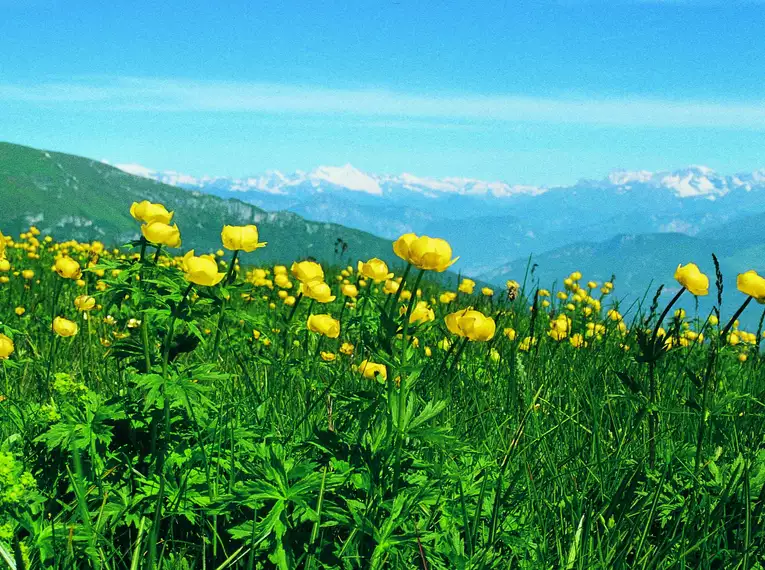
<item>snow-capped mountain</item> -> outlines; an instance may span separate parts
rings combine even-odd
[[[271,171],[244,178],[207,176],[196,177],[172,171],[157,171],[134,164],[116,165],[127,172],[169,184],[248,202],[269,211],[286,210],[316,221],[338,223],[392,239],[405,232],[423,233],[448,238],[461,258],[460,269],[476,274],[531,254],[535,255],[582,240],[606,240],[622,234],[675,233],[695,236],[743,216],[765,212],[765,170],[733,175],[723,175],[706,166],[692,166],[674,171],[616,170],[599,180],[583,180],[565,187],[528,186],[466,178],[427,178],[412,174],[384,175],[366,173],[352,166],[321,166],[309,172],[286,173]]]
[[[382,197],[400,189],[404,189],[431,197],[447,194],[504,197],[523,194],[536,195],[545,192],[548,188],[522,185],[512,185],[504,182],[452,177],[440,178],[419,177],[408,173],[397,175],[378,175],[365,173],[349,164],[342,166],[320,166],[310,172],[297,171],[288,175],[278,171],[268,171],[260,175],[242,178],[204,176],[198,178],[173,171],[158,171],[136,164],[118,164],[117,167],[129,173],[173,185],[204,189],[209,186],[226,186],[229,190],[237,192],[263,192],[280,195],[285,195],[298,191],[309,189],[319,192],[329,189],[339,189]]]

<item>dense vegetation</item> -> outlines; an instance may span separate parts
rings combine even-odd
[[[169,255],[179,236],[163,207],[143,204],[131,209],[147,236],[116,251],[97,243],[55,242],[33,228],[16,239],[6,238],[0,277],[2,394],[0,405],[0,556],[10,568],[136,568],[425,569],[762,568],[765,539],[765,420],[761,333],[739,330],[736,314],[687,314],[649,299],[643,307],[612,306],[612,283],[593,283],[574,270],[559,291],[543,289],[530,270],[502,291],[479,290],[467,279],[450,291],[431,280],[450,264],[451,250],[445,242],[407,235],[393,245],[405,263],[397,278],[380,259],[345,268],[324,268],[311,262],[246,269],[235,262],[239,250],[252,251],[251,260],[277,243],[265,230],[226,228],[221,236],[229,251],[210,257]],[[677,270],[678,296],[706,295],[709,280],[689,264]],[[756,311],[752,298],[765,301],[765,281],[750,272],[739,279],[741,310]],[[673,276],[655,276],[675,287]],[[175,216],[186,238],[184,218]]]

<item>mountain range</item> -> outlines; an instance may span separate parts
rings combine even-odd
[[[138,236],[138,225],[128,214],[131,202],[144,199],[162,202],[175,210],[185,247],[208,251],[219,249],[221,225],[256,223],[269,246],[244,259],[248,262],[285,262],[310,256],[323,261],[342,263],[377,256],[396,264],[389,241],[408,231],[446,238],[460,259],[454,268],[463,274],[500,286],[508,279],[523,280],[528,267],[533,267],[532,278],[546,288],[576,269],[588,279],[603,281],[615,274],[618,294],[628,303],[663,282],[669,295],[678,287],[671,277],[678,263],[694,262],[713,277],[712,252],[718,256],[725,279],[726,303],[735,303],[735,274],[753,268],[765,274],[765,171],[725,176],[699,165],[671,172],[615,171],[602,180],[584,180],[567,187],[534,187],[464,178],[424,178],[411,175],[368,175],[349,165],[288,174],[273,172],[247,178],[201,177],[151,170],[134,164],[113,166],[100,161],[0,142],[0,197],[5,207],[2,231],[18,232],[33,224],[57,238],[98,239],[125,242]],[[336,252],[339,239],[349,245],[346,253]],[[706,310],[714,294],[700,304]]]
[[[0,200],[4,208],[1,230],[8,234],[17,234],[34,224],[45,234],[59,239],[100,240],[114,246],[139,237],[139,225],[129,214],[130,203],[146,199],[162,203],[175,212],[173,220],[180,227],[184,250],[195,248],[201,252],[215,251],[221,247],[220,232],[223,224],[240,225],[253,223],[258,225],[262,239],[269,245],[243,257],[244,261],[254,263],[285,262],[312,257],[321,261],[345,264],[357,259],[377,256],[392,262],[398,260],[392,252],[390,241],[365,232],[330,223],[308,221],[291,212],[268,212],[239,200],[226,200],[198,191],[191,191],[133,175],[102,162],[67,154],[36,149],[8,143],[0,143]],[[337,250],[338,238],[349,245],[346,251]]]
[[[658,235],[650,241],[655,248],[664,241],[686,237],[707,255],[720,248],[719,241],[724,232],[736,231],[758,214],[765,214],[765,170],[725,176],[706,166],[692,166],[674,171],[658,172],[618,170],[601,180],[582,180],[571,186],[553,187],[518,185],[465,178],[421,178],[410,174],[382,175],[364,173],[350,165],[339,167],[321,166],[312,171],[287,174],[274,171],[246,178],[206,177],[198,178],[173,172],[153,171],[140,165],[118,165],[123,170],[155,180],[224,197],[234,197],[267,210],[293,212],[310,219],[339,223],[392,239],[407,231],[447,238],[460,258],[457,267],[465,273],[496,281],[506,275],[504,268],[517,266],[533,254],[542,268],[544,256],[557,255],[571,247],[581,252],[581,244],[590,244],[592,250],[618,248],[631,241],[621,236]],[[765,242],[765,233],[749,232],[755,243]],[[747,262],[761,267],[765,259],[744,257]],[[617,255],[617,261],[625,262],[627,257]]]

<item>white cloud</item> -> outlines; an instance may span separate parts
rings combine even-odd
[[[345,89],[277,84],[123,77],[65,82],[50,82],[34,84],[0,83],[0,101],[20,101],[39,106],[80,106],[95,110],[173,112],[242,112],[296,115],[361,116],[400,122],[414,119],[477,122],[538,122],[649,127],[708,127],[765,130],[765,101],[736,102],[634,98],[544,98],[515,95],[458,95],[445,93],[423,94],[407,93],[378,89]]]

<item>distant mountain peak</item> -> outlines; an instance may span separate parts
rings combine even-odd
[[[310,173],[309,177],[311,181],[320,183],[322,181],[350,190],[364,192],[376,195],[382,195],[383,191],[376,179],[347,163],[346,165],[338,167],[330,166],[320,166]]]

